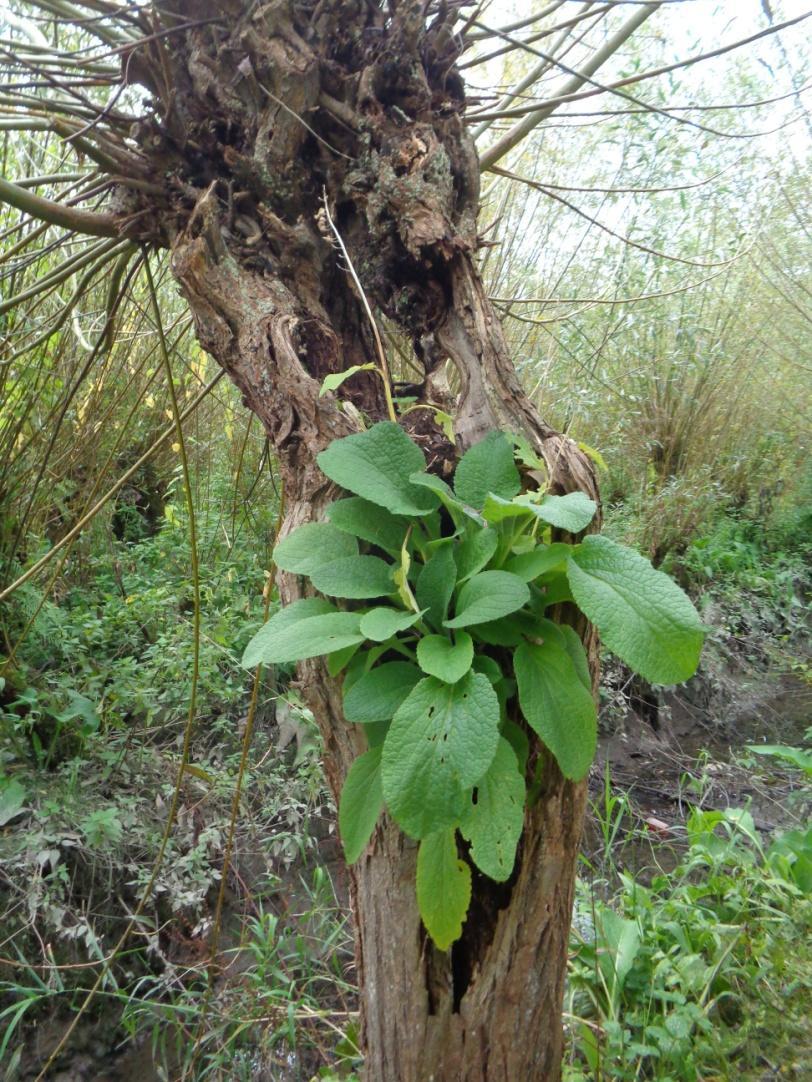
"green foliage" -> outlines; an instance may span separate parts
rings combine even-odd
[[[336,441],[318,456],[318,464],[326,476],[342,487],[398,515],[419,516],[436,508],[438,502],[432,493],[410,483],[409,478],[412,473],[424,469],[425,463],[422,453],[399,426],[391,422],[382,422],[368,431]]]
[[[494,757],[486,773],[478,782],[476,803],[469,803],[460,823],[460,833],[470,843],[472,859],[479,869],[496,882],[507,880],[513,871],[516,848],[523,829],[525,794],[525,783],[516,754],[508,740],[500,736]]]
[[[341,801],[340,826],[348,861],[359,858],[383,805],[404,833],[420,841],[417,897],[427,931],[442,950],[459,937],[470,894],[470,863],[499,882],[511,876],[524,817],[529,727],[568,778],[584,778],[595,751],[596,715],[587,660],[577,633],[552,622],[545,613],[572,594],[614,651],[647,677],[665,682],[687,679],[697,663],[703,629],[691,604],[675,584],[638,555],[606,539],[591,537],[577,545],[553,540],[552,527],[577,535],[588,526],[597,508],[584,494],[552,495],[537,489],[524,492],[510,441],[497,431],[467,451],[457,466],[453,488],[426,471],[422,451],[399,426],[386,422],[334,443],[318,457],[325,474],[355,495],[335,502],[327,512],[329,522],[304,525],[276,546],[279,567],[307,576],[316,590],[331,597],[376,604],[342,609],[318,597],[300,600],[273,616],[248,644],[242,662],[284,664],[327,653],[331,672],[344,670],[344,711],[347,721],[367,725],[369,750],[352,766]],[[346,552],[359,539],[372,550]],[[457,830],[467,844],[458,855]]]
[[[745,749],[752,753],[779,759],[789,763],[803,771],[808,778],[812,778],[812,751],[807,750],[797,747],[782,745],[747,745]]]
[[[478,510],[482,510],[489,494],[494,494],[508,500],[520,492],[521,480],[515,463],[511,445],[498,432],[494,432],[472,448],[457,467],[454,480],[455,493],[460,500]]]
[[[572,1059],[565,1071],[566,1082],[647,1077],[670,1082],[695,1082],[698,1078],[762,1077],[765,1063],[795,1060],[798,1078],[805,1077],[812,1062],[808,1041],[808,1007],[812,993],[812,954],[808,948],[812,919],[812,878],[803,883],[798,852],[809,848],[812,830],[786,832],[765,849],[749,812],[738,809],[717,812],[694,809],[686,821],[688,846],[671,871],[656,870],[651,879],[620,872],[617,896],[608,900],[580,882],[577,896],[567,1009],[576,1022]]]
[[[460,630],[454,643],[443,635],[424,635],[418,641],[416,653],[418,663],[423,672],[452,684],[462,679],[472,666],[474,653],[473,640],[466,632]]]
[[[439,828],[458,824],[468,791],[483,777],[493,759],[498,741],[500,710],[496,693],[486,676],[470,671],[454,685],[429,676],[418,683],[395,714],[384,744],[382,768],[384,794],[387,808],[400,827],[412,837],[422,838]]]
[[[360,630],[361,616],[357,613],[341,612],[322,599],[310,598],[300,600],[275,614],[257,633],[248,645],[243,656],[243,666],[252,668],[261,663],[269,664],[291,662],[334,652],[363,641],[365,637]]]
[[[430,935],[440,950],[446,950],[462,935],[462,928],[471,898],[471,869],[467,862],[458,857],[456,835],[453,827],[428,834],[422,841],[418,851],[416,878],[416,886],[418,902],[422,918]]]
[[[311,575],[324,564],[343,557],[351,557],[358,554],[358,544],[354,537],[329,523],[308,523],[296,530],[294,534],[278,543],[274,551],[274,558],[278,568],[300,574]]]
[[[555,756],[563,774],[577,780],[585,775],[593,759],[596,745],[596,727],[591,687],[585,686],[571,657],[563,644],[550,635],[540,645],[524,641],[516,650],[514,664],[518,688],[519,703],[526,721]]]
[[[344,844],[347,861],[350,865],[358,859],[370,838],[383,807],[383,795],[381,785],[381,746],[371,749],[356,759],[350,768],[342,791],[339,812],[339,827]]]
[[[683,682],[696,671],[703,640],[703,627],[689,599],[666,575],[652,568],[644,558],[607,538],[587,537],[568,562],[567,574],[576,602],[592,622],[600,628],[605,645],[637,672],[653,683],[667,684]]]

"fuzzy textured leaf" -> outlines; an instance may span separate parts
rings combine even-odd
[[[488,495],[492,493],[500,497],[509,499],[520,491],[521,481],[514,459],[512,446],[502,432],[492,432],[481,441],[470,448],[458,463],[454,478],[455,491],[458,498],[475,509],[482,510]]]
[[[313,586],[322,593],[336,597],[352,599],[369,599],[395,593],[396,589],[392,576],[393,567],[378,557],[367,555],[356,555],[342,558],[316,568],[310,576]]]
[[[596,513],[597,507],[594,501],[581,492],[574,492],[562,496],[545,495],[540,503],[527,499],[526,505],[536,517],[549,524],[570,533],[579,533],[587,527]],[[524,497],[519,498],[524,503]]]
[[[405,662],[387,662],[372,669],[354,682],[344,695],[343,708],[346,720],[355,723],[368,724],[391,719],[412,690],[422,677],[420,670],[415,665]]]
[[[465,627],[497,620],[523,607],[530,599],[530,593],[526,584],[516,576],[504,571],[485,571],[474,576],[465,583],[459,593],[453,620],[445,620],[445,626],[452,628]]]
[[[363,641],[365,637],[360,630],[360,614],[339,611],[322,598],[309,598],[297,601],[273,615],[249,642],[243,654],[242,663],[246,668],[252,668],[259,664],[292,662],[334,652]]]
[[[470,670],[473,660],[473,643],[470,635],[463,631],[459,631],[456,636],[456,642],[452,643],[447,637],[440,635],[430,635],[421,637],[417,646],[417,659],[421,669],[427,674],[448,683],[456,683]]]
[[[475,529],[465,537],[457,547],[455,556],[457,567],[458,582],[463,582],[486,566],[494,554],[498,545],[498,535],[495,529]]]
[[[568,563],[567,574],[574,599],[587,617],[598,629],[605,644],[634,670],[652,683],[671,684],[687,680],[696,670],[704,636],[704,629],[696,610],[686,595],[667,575],[655,569],[639,554],[602,536],[590,536],[575,548]]]
[[[376,746],[355,759],[348,773],[342,790],[339,807],[339,829],[348,865],[354,863],[362,853],[367,844],[384,805],[380,770],[382,747]]]
[[[331,524],[321,523],[307,523],[299,527],[275,546],[273,553],[273,560],[277,567],[286,571],[309,576],[320,567],[341,558],[357,555],[358,551],[357,541],[347,533],[343,533]]]
[[[585,776],[594,756],[596,744],[596,711],[592,695],[584,686],[566,649],[551,638],[538,645],[523,642],[515,651],[514,662],[520,707],[526,720],[555,757],[562,772],[567,777],[577,781]]]
[[[506,499],[490,492],[485,500],[482,512],[483,516],[488,523],[496,524],[510,518],[529,517],[533,514],[528,506],[511,499]]]
[[[340,486],[396,514],[418,516],[437,508],[438,500],[433,492],[409,483],[409,474],[425,469],[425,459],[419,448],[395,422],[381,422],[364,432],[333,441],[317,458],[318,464],[324,474]]]
[[[465,805],[465,793],[486,773],[495,753],[498,740],[499,706],[496,694],[486,676],[471,672],[453,686],[429,676],[418,683],[397,711],[385,741],[382,764],[383,790],[388,810],[404,831],[412,837],[421,838],[432,832],[457,823]]]
[[[383,606],[372,609],[362,616],[360,626],[365,636],[372,641],[383,642],[395,635],[397,632],[405,630],[412,626],[420,617],[420,613],[408,612],[388,606]]]
[[[563,642],[578,675],[585,688],[591,693],[592,689],[592,680],[589,668],[589,664],[582,640],[574,628],[568,625],[558,625],[558,629],[563,637]]]
[[[471,898],[471,870],[467,863],[458,858],[455,831],[451,828],[435,832],[422,840],[418,851],[416,877],[416,886],[418,906],[423,923],[438,949],[445,951],[460,937]]]
[[[378,547],[394,555],[399,553],[409,524],[401,517],[394,516],[384,508],[360,497],[349,497],[335,502],[327,508],[327,517],[336,528]]]
[[[441,628],[446,617],[448,606],[454,590],[457,574],[454,556],[450,543],[435,550],[418,575],[415,592],[418,606],[422,609],[426,609],[429,622],[436,628]]]
[[[476,803],[470,804],[460,824],[461,833],[471,845],[470,855],[477,867],[494,881],[503,882],[509,877],[513,869],[517,844],[522,833],[524,818],[525,782],[520,772],[516,754],[508,741],[500,736],[494,760],[485,775],[476,786]]]
[[[559,542],[548,545],[540,545],[531,551],[511,558],[505,565],[504,569],[517,576],[526,582],[530,582],[558,567],[563,567],[572,550],[572,546]]]

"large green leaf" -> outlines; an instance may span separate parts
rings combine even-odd
[[[562,772],[566,777],[577,780],[585,776],[594,756],[596,744],[596,711],[592,695],[583,684],[567,650],[553,639],[547,639],[540,645],[522,643],[515,652],[514,663],[520,707],[525,718],[555,757]]]
[[[354,761],[347,775],[341,794],[339,809],[339,829],[348,865],[354,863],[365,848],[383,808],[383,798],[380,769],[382,746],[376,746],[360,756]]]
[[[409,477],[410,483],[429,490],[436,494],[442,504],[450,509],[461,509],[462,505],[446,482],[435,474],[429,474],[423,470],[412,473]]]
[[[459,631],[456,636],[456,642],[452,643],[447,637],[440,635],[422,636],[417,645],[417,659],[421,669],[427,674],[448,683],[456,683],[470,670],[473,660],[473,643],[470,635],[463,631]]]
[[[519,497],[518,501],[528,508],[534,515],[543,521],[570,533],[579,533],[587,527],[596,513],[597,505],[582,492],[573,492],[563,496],[545,495],[541,501],[537,502],[530,497]]]
[[[382,764],[383,789],[388,810],[404,831],[412,837],[421,838],[434,831],[457,823],[464,808],[465,794],[486,772],[494,756],[498,740],[499,706],[496,694],[487,678],[481,674],[470,672],[453,686],[429,676],[418,683],[397,711],[385,741]]]
[[[360,630],[360,614],[339,611],[322,598],[309,598],[297,601],[273,615],[249,642],[243,654],[242,663],[246,668],[252,668],[259,664],[273,663],[278,664],[300,660],[334,652],[363,641],[365,637]]]
[[[393,567],[378,557],[367,555],[356,555],[342,558],[314,569],[310,577],[314,587],[322,593],[336,597],[352,599],[369,599],[395,593],[396,589],[393,579]]]
[[[319,567],[340,558],[357,555],[358,551],[357,541],[347,533],[343,533],[330,523],[307,523],[298,528],[276,545],[273,554],[273,560],[277,567],[283,570],[309,576]]]
[[[488,563],[494,554],[498,545],[498,535],[496,530],[486,528],[474,529],[466,535],[457,547],[455,555],[457,570],[458,581],[462,582],[478,572]]]
[[[367,724],[391,719],[397,710],[421,678],[422,674],[415,665],[405,662],[387,662],[372,669],[354,682],[344,695],[343,708],[346,721]]]
[[[491,645],[510,647],[516,647],[526,637],[535,638],[537,631],[538,617],[525,609],[491,622],[477,625],[473,630],[476,637],[482,641]]]
[[[501,735],[510,745],[517,759],[520,772],[524,775],[529,757],[530,747],[529,738],[525,730],[512,720],[507,720],[502,723]]]
[[[455,618],[445,621],[445,626],[452,628],[465,627],[497,620],[523,607],[530,599],[530,593],[526,584],[516,576],[504,571],[484,571],[470,578],[463,586],[458,596],[455,611]]]
[[[521,517],[529,518],[533,514],[527,504],[521,504],[512,499],[506,499],[492,493],[486,497],[482,513],[487,523],[497,524],[507,519]]]
[[[409,474],[425,469],[425,460],[421,450],[395,422],[381,422],[364,432],[333,441],[318,457],[318,464],[324,474],[340,486],[396,514],[418,516],[437,508],[438,498],[433,492],[409,483]]]
[[[598,942],[603,949],[597,952],[598,962],[602,972],[604,985],[615,995],[617,990],[621,989],[639,951],[641,944],[640,930],[636,921],[624,918],[607,908],[602,908],[598,918]]]
[[[520,491],[521,481],[514,459],[512,446],[501,432],[492,432],[480,442],[471,447],[462,458],[456,468],[454,479],[455,492],[460,500],[478,510],[482,510],[489,493],[508,499]]]
[[[471,844],[471,856],[478,868],[492,879],[502,882],[509,877],[513,869],[517,845],[523,829],[525,792],[524,777],[520,774],[516,754],[508,741],[500,737],[494,759],[485,775],[476,785],[476,802],[470,804],[461,822],[460,831]]]
[[[582,640],[574,628],[568,625],[558,625],[558,630],[563,637],[563,643],[572,661],[580,680],[588,691],[592,692],[592,678],[589,668],[589,664]]]
[[[458,857],[454,827],[436,832],[424,838],[418,850],[416,877],[416,886],[418,906],[422,920],[433,941],[440,950],[446,951],[454,941],[460,938],[471,897],[471,870],[467,863]]]
[[[530,582],[555,569],[564,566],[572,550],[572,546],[559,542],[548,545],[540,545],[531,551],[511,558],[505,565],[504,569],[516,575],[526,582]]]
[[[746,750],[757,754],[775,758],[787,762],[804,771],[808,778],[812,778],[812,752],[799,747],[782,745],[746,745]]]
[[[696,671],[704,635],[704,629],[696,610],[686,595],[667,575],[654,569],[649,562],[637,553],[602,536],[590,536],[575,548],[568,563],[567,574],[574,599],[583,612],[598,629],[606,646],[646,679],[656,684],[672,684],[687,680]]]
[[[448,543],[436,549],[421,570],[417,579],[415,591],[417,603],[421,609],[427,609],[427,620],[436,628],[441,628],[446,616],[449,603],[454,591],[457,573],[452,546]]]
[[[420,617],[420,613],[408,612],[388,606],[383,606],[372,609],[362,616],[360,627],[365,636],[372,641],[383,642],[394,636],[397,632],[406,630],[414,624]]]
[[[407,520],[393,515],[384,508],[360,497],[349,497],[335,502],[327,508],[327,515],[331,523],[338,529],[361,539],[394,555],[399,554],[408,526]]]

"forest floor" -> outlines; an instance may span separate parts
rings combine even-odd
[[[691,809],[749,808],[759,833],[767,838],[777,831],[801,825],[808,817],[812,802],[797,773],[773,760],[754,761],[745,750],[748,743],[799,743],[812,721],[812,686],[797,675],[727,673],[722,681],[699,678],[683,688],[666,694],[653,712],[649,702],[639,714],[631,703],[618,718],[609,705],[595,765],[590,776],[590,805],[584,837],[582,879],[606,881],[607,831],[610,827],[612,876],[627,872],[642,878],[675,867],[687,849],[685,822]],[[169,1076],[152,1054],[148,1032],[122,1047],[120,1030],[114,1042],[114,1007],[79,1025],[70,1049],[49,1077],[55,1082],[160,1082]],[[291,864],[268,903],[281,921],[310,911],[308,885],[315,869],[325,869],[340,908],[346,905],[346,878],[337,841],[327,822],[313,826],[309,828],[320,835],[316,846]],[[59,1014],[42,1020],[32,1029],[15,1077],[29,1082],[54,1047],[70,1017]],[[305,1053],[258,1064],[250,1077],[258,1082],[306,1082],[321,1056]],[[255,892],[264,867],[239,865],[242,901],[235,898],[227,915],[224,957],[239,941],[240,905]],[[255,958],[249,950],[230,955],[226,981],[239,983]],[[306,927],[311,915],[299,922],[298,932],[308,939],[316,929]],[[345,955],[343,966],[348,983],[352,983],[352,967]],[[778,1076],[767,1071],[750,1077],[767,1080]],[[351,994],[340,1002],[344,1009],[354,1007]],[[791,1072],[780,1077],[802,1077]]]

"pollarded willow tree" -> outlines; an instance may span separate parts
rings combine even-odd
[[[593,468],[576,444],[544,423],[523,391],[478,270],[480,174],[514,148],[559,103],[590,85],[597,70],[660,5],[635,5],[625,23],[612,22],[597,49],[551,103],[522,95],[557,62],[543,47],[567,49],[569,34],[600,25],[613,5],[584,5],[572,16],[557,2],[495,35],[499,46],[526,26],[539,63],[498,104],[515,122],[480,158],[475,147],[460,67],[462,52],[491,33],[457,0],[254,0],[165,0],[141,5],[99,0],[27,0],[8,15],[2,129],[57,134],[80,168],[0,183],[0,198],[22,213],[13,255],[62,249],[65,261],[17,300],[45,297],[57,286],[111,272],[109,323],[96,348],[104,349],[122,284],[144,254],[162,248],[192,313],[199,341],[238,386],[247,407],[261,420],[279,462],[285,493],[284,537],[302,524],[320,520],[336,492],[315,461],[328,445],[396,414],[373,309],[410,349],[409,409],[396,420],[421,450],[434,477],[449,478],[460,452],[500,429],[524,447],[523,489],[598,498]],[[556,1079],[562,1048],[561,1007],[576,858],[584,808],[585,782],[568,778],[532,732],[526,771],[532,790],[512,871],[502,882],[474,873],[465,923],[451,950],[440,950],[423,928],[413,886],[418,846],[385,815],[350,873],[367,1077],[374,1081]],[[325,773],[336,798],[366,738],[343,718],[341,686],[321,658],[303,660],[298,674],[322,734]],[[564,603],[547,612],[578,627],[586,648],[592,690],[597,682],[597,637]],[[280,596],[289,604],[307,587],[300,575],[279,575]],[[358,366],[340,395],[323,394],[324,380]],[[683,628],[697,651],[701,634],[688,612]],[[57,332],[65,321],[59,314],[41,333]],[[68,293],[65,318],[78,293]]]

